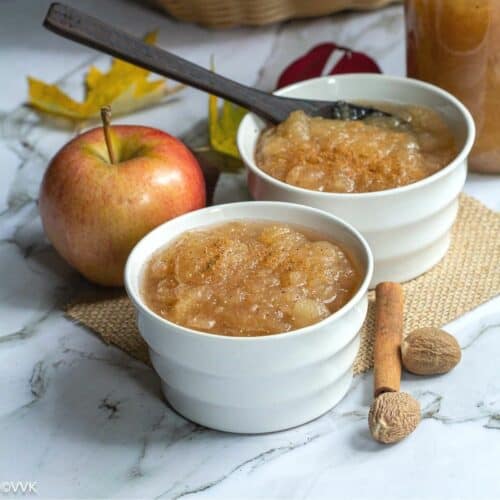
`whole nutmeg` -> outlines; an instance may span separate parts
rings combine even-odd
[[[437,328],[420,328],[412,332],[402,341],[401,348],[402,362],[405,369],[413,374],[424,375],[442,374],[449,371],[457,365],[461,358],[461,350],[459,344],[453,336],[444,331]]]
[[[406,393],[402,392],[387,392],[378,396],[371,405],[368,417],[370,431],[374,439],[382,443],[388,444],[397,442],[409,435],[418,425],[420,421],[420,405],[413,397]]]

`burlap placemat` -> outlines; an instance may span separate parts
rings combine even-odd
[[[475,199],[463,194],[460,198],[460,207],[458,217],[453,229],[451,246],[445,258],[428,273],[403,285],[405,296],[405,332],[424,326],[442,326],[466,312],[500,293],[500,215],[488,209]],[[106,342],[117,346],[134,357],[149,364],[147,346],[140,336],[136,326],[134,308],[123,291],[110,292],[100,289],[91,298],[87,297],[69,305],[66,312],[69,317],[88,327],[95,332]],[[371,293],[367,319],[362,329],[360,349],[354,367],[354,373],[360,373],[371,369],[373,362],[374,302],[373,292]]]

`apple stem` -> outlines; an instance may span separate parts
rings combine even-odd
[[[111,136],[111,107],[109,105],[101,107],[101,119],[102,121],[104,134],[110,162],[112,164],[116,164],[116,158],[115,153],[113,147]]]

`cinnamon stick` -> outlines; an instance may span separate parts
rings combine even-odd
[[[397,392],[400,388],[401,373],[402,367],[400,350],[403,327],[403,306],[404,300],[402,287],[399,283],[383,282],[376,286],[375,336],[374,355],[374,397],[386,392]]]

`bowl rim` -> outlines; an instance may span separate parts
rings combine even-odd
[[[279,201],[245,201],[241,202],[215,205],[192,211],[165,222],[148,233],[134,246],[127,259],[124,274],[124,281],[126,292],[137,310],[153,318],[169,328],[190,336],[197,335],[214,341],[235,342],[269,342],[287,338],[305,335],[327,323],[333,322],[343,316],[364,298],[367,293],[374,269],[374,258],[368,243],[358,230],[342,219],[323,210],[299,204]],[[195,216],[210,216],[210,213],[220,210],[229,210],[236,206],[252,208],[258,206],[266,207],[278,205],[296,209],[329,219],[334,223],[341,226],[357,239],[364,254],[367,262],[362,281],[355,293],[346,304],[336,311],[320,321],[299,329],[267,335],[246,337],[230,336],[196,330],[180,325],[160,316],[147,306],[140,296],[140,292],[131,283],[135,274],[132,270],[133,259],[138,259],[137,255],[146,240],[152,238],[154,234],[163,232],[173,220],[177,222]],[[140,259],[139,274],[143,270],[146,263],[162,245],[147,253],[147,257]],[[200,224],[197,228],[202,228],[214,223],[213,221],[208,221],[204,224]],[[174,235],[174,240],[187,230],[182,230]],[[231,220],[242,220],[236,217]],[[285,223],[290,223],[286,221],[279,221]]]
[[[247,168],[267,182],[290,192],[298,194],[321,197],[327,199],[362,199],[378,198],[415,190],[437,181],[455,169],[467,159],[475,140],[476,130],[474,121],[470,112],[462,102],[445,90],[432,84],[412,78],[372,73],[348,73],[350,74],[330,75],[313,78],[294,83],[272,93],[276,95],[282,95],[292,90],[306,86],[313,82],[322,82],[326,84],[332,81],[357,79],[362,80],[382,80],[396,82],[404,86],[420,87],[428,91],[439,95],[450,102],[461,114],[467,130],[467,135],[462,148],[452,161],[444,167],[433,174],[413,183],[385,190],[368,192],[350,193],[324,192],[312,190],[288,184],[268,174],[258,167],[254,159],[255,149],[250,157],[246,154],[242,144],[250,126],[250,119],[262,120],[254,113],[250,112],[245,115],[240,123],[237,133],[237,142],[238,150]]]

